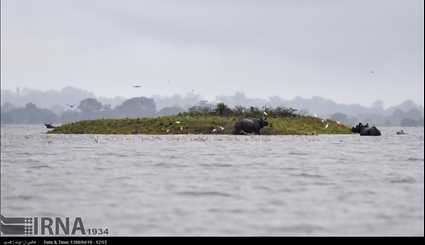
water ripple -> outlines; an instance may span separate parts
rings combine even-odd
[[[1,136],[1,195],[2,212],[9,215],[52,216],[80,216],[95,226],[107,226],[116,235],[309,235],[313,234],[326,235],[424,235],[424,169],[423,128],[409,128],[409,134],[402,137],[396,136],[397,128],[382,128],[383,138],[367,138],[356,135],[286,136],[177,135],[152,136],[148,135],[46,135],[42,126],[2,125]]]
[[[222,197],[233,197],[235,196],[224,192],[214,191],[180,191],[182,192],[177,192],[176,194],[184,196],[202,197],[215,197],[213,196]]]

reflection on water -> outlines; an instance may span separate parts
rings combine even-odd
[[[2,125],[1,137],[1,213],[10,216],[80,216],[91,226],[108,227],[113,235],[292,235],[300,234],[343,235],[349,234],[360,235],[424,235],[424,128],[409,128],[406,135],[396,135],[397,128],[383,128],[383,137],[361,137],[357,135],[287,136],[239,136],[195,135],[159,136],[139,135],[47,135],[41,126],[30,126]]]

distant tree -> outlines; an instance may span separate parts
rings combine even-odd
[[[112,108],[110,104],[105,104],[102,109],[104,111],[111,111],[112,109]]]
[[[65,106],[56,104],[53,105],[48,108],[48,109],[55,113],[55,114],[59,115],[63,113],[66,109]]]
[[[233,113],[238,116],[244,115],[243,114],[246,112],[246,108],[242,106],[238,105],[233,109]]]
[[[261,116],[261,112],[260,111],[257,107],[251,106],[250,106],[246,112],[244,114],[249,117],[257,117]]]
[[[182,108],[178,106],[175,106],[171,107],[165,107],[160,110],[157,114],[161,116],[170,115],[176,115],[180,113],[184,112],[186,111]]]
[[[154,100],[150,98],[142,97],[136,97],[125,101],[120,105],[115,108],[113,113],[114,117],[150,117],[155,115],[156,113],[156,106]]]
[[[5,113],[2,113],[1,121],[4,123],[19,124],[29,124],[50,123],[54,123],[58,121],[57,115],[51,111],[47,109],[43,109],[39,108],[33,103],[27,103],[24,108],[16,108],[9,111]]]
[[[88,98],[81,101],[77,108],[81,111],[81,119],[95,119],[101,117],[101,110],[103,107],[103,106],[100,102],[93,98]]]
[[[229,115],[232,114],[232,110],[226,105],[223,103],[218,103],[216,106],[215,110],[214,110],[216,114],[220,115],[221,116]]]
[[[405,127],[416,127],[421,126],[419,122],[420,121],[417,121],[413,119],[407,118],[405,118],[401,120],[400,125],[400,126]]]
[[[413,119],[417,121],[419,121],[422,117],[423,119],[423,114],[419,109],[415,108],[409,110],[404,113],[404,117],[407,118]]]
[[[194,115],[209,114],[213,113],[213,112],[210,107],[204,106],[193,106],[189,108],[188,111],[190,115]]]
[[[100,102],[93,98],[88,98],[81,101],[78,107],[78,109],[80,109],[82,113],[87,114],[91,113],[95,113],[99,112],[102,108],[103,106]]]
[[[37,106],[35,104],[30,102],[31,103],[27,103],[25,106],[25,109],[30,110],[36,110],[37,108]]]
[[[6,102],[1,106],[1,111],[3,112],[7,112],[16,108],[12,103]]]

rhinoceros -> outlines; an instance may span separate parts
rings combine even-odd
[[[360,135],[363,136],[381,136],[381,133],[379,129],[374,126],[370,128],[364,128],[360,131]]]
[[[358,133],[362,136],[380,136],[381,134],[380,130],[374,126],[370,127],[369,126],[368,124],[364,125],[363,126],[360,122],[359,124],[352,128],[352,132],[354,133]]]
[[[262,128],[268,125],[267,119],[264,117],[260,119],[254,118],[244,118],[235,123],[234,127],[233,134],[239,134],[237,135],[244,134],[254,133],[260,136],[260,132]]]

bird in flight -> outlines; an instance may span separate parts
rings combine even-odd
[[[140,82],[136,81],[135,82],[132,86],[135,88],[140,88],[141,87]]]

